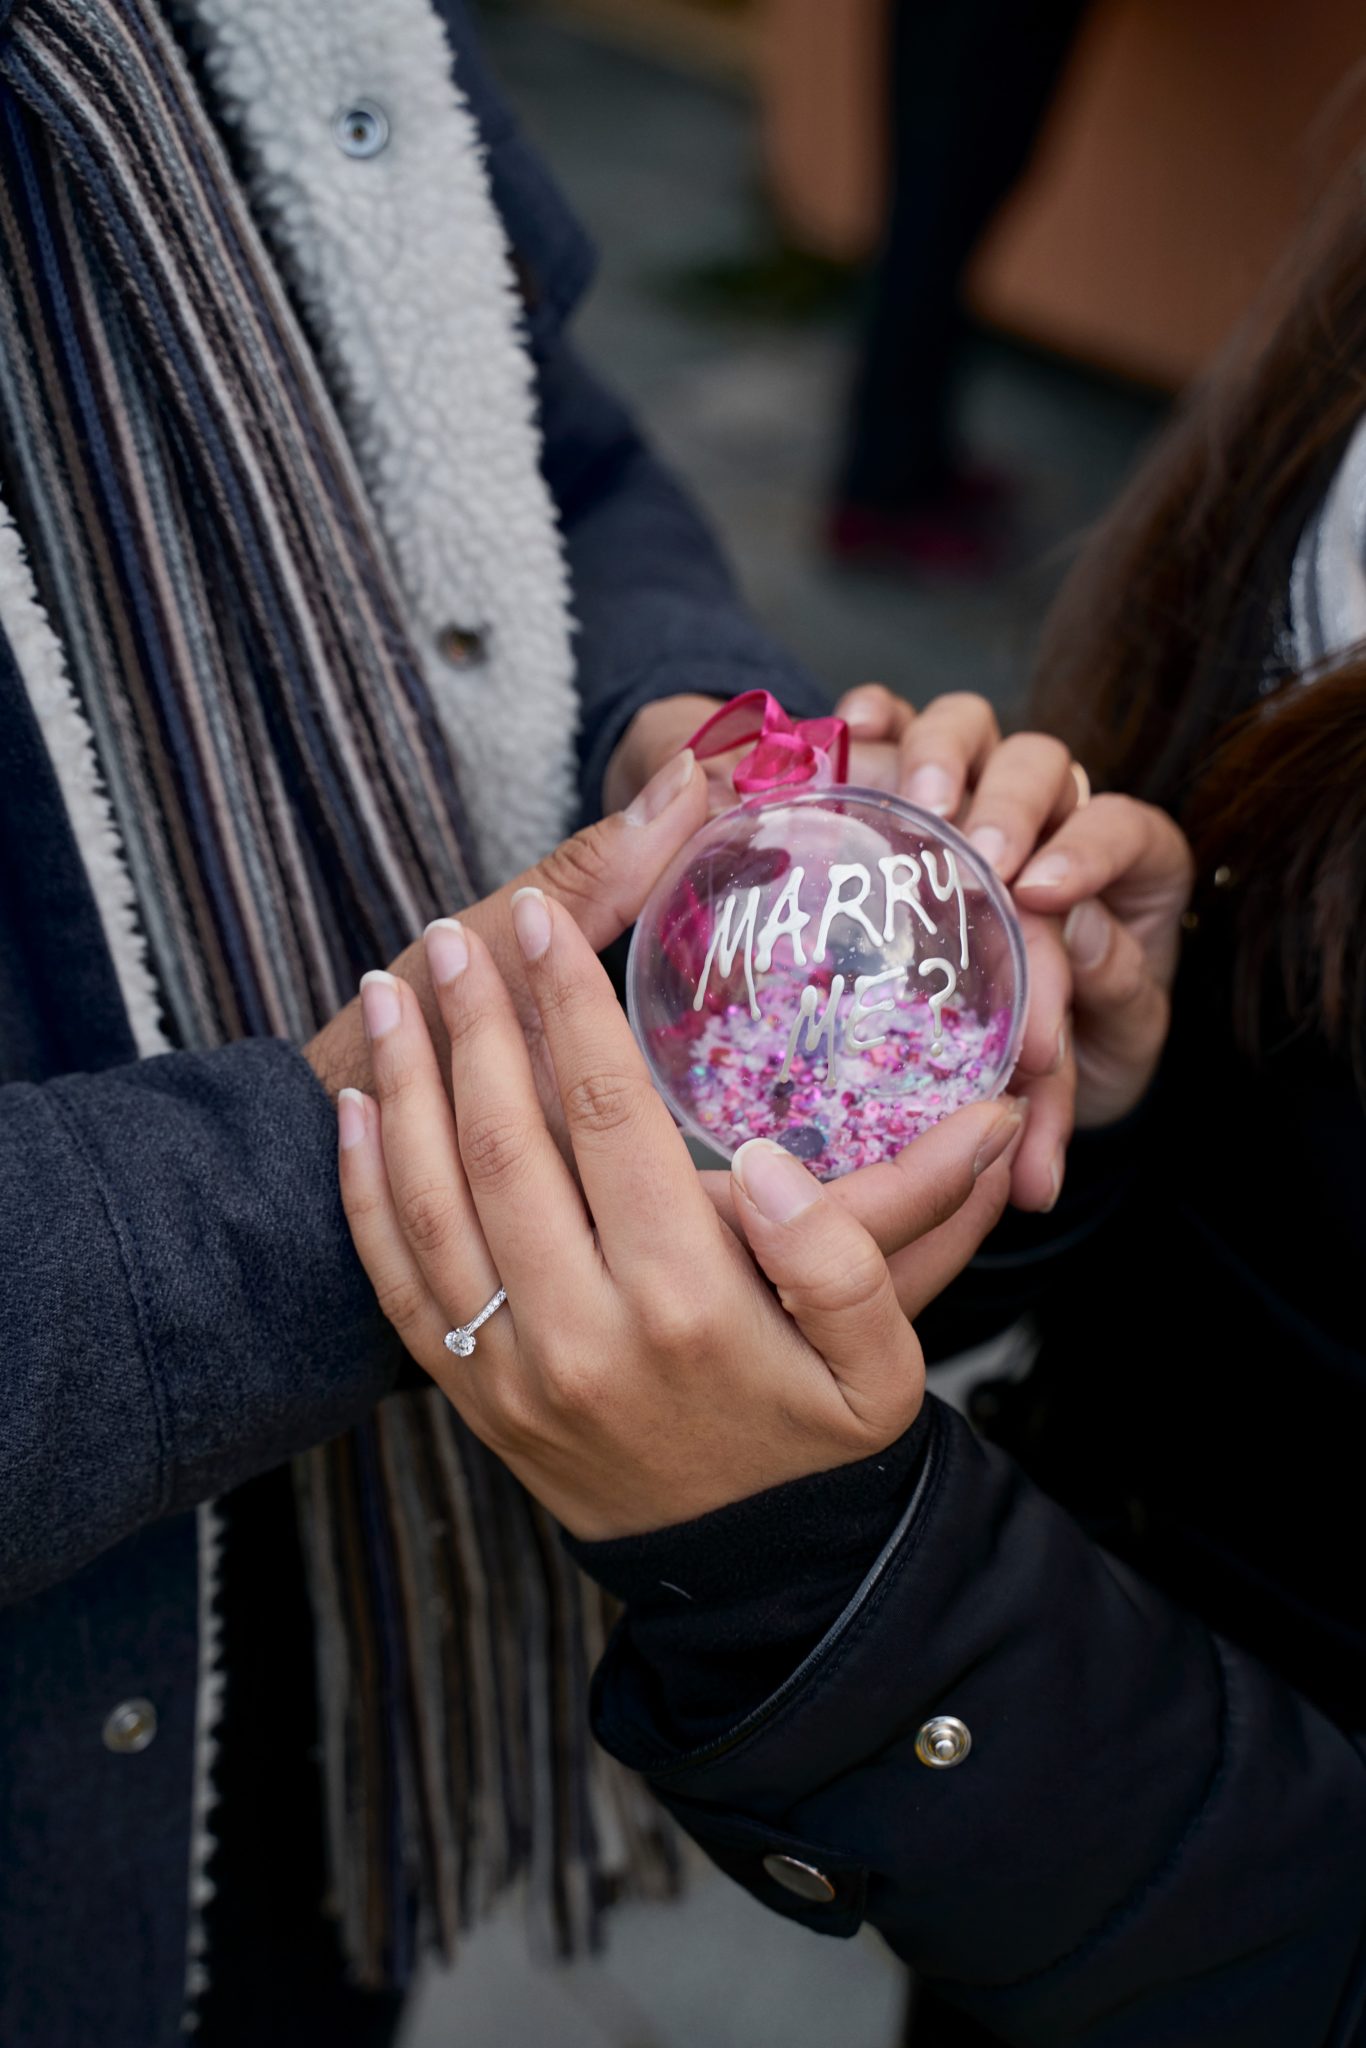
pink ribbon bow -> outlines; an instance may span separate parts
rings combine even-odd
[[[769,691],[756,689],[735,697],[704,722],[688,743],[701,761],[752,743],[752,749],[736,766],[732,778],[737,794],[744,796],[811,782],[819,773],[823,762],[829,763],[835,782],[847,780],[849,737],[846,721],[835,716],[793,721]]]

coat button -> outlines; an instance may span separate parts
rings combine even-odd
[[[435,637],[436,652],[446,664],[457,669],[470,669],[481,665],[486,658],[485,635],[477,629],[451,624],[442,628]]]
[[[776,1883],[789,1892],[805,1900],[820,1903],[829,1903],[836,1898],[836,1887],[822,1871],[786,1855],[774,1853],[764,1857],[762,1866],[766,1874]]]
[[[102,1732],[103,1742],[110,1751],[119,1754],[133,1754],[146,1749],[156,1736],[158,1723],[156,1708],[146,1698],[133,1698],[120,1703],[111,1710],[105,1721]]]
[[[972,1739],[969,1729],[961,1720],[948,1716],[937,1716],[926,1722],[918,1732],[915,1743],[916,1753],[921,1762],[934,1769],[952,1768],[962,1762],[970,1752]]]
[[[332,133],[338,147],[349,157],[363,159],[375,156],[386,147],[390,132],[388,119],[381,108],[369,101],[357,101],[338,112],[334,118]]]

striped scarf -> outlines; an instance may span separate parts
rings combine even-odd
[[[336,412],[178,47],[150,0],[24,0],[0,54],[0,456],[48,612],[58,626],[123,842],[170,1043],[206,1049],[252,1033],[306,1038],[349,997],[363,968],[394,955],[430,917],[467,903],[479,887],[453,759],[404,631],[401,597]],[[542,1927],[562,1952],[590,1940],[609,1868],[659,1888],[669,1863],[649,1809],[590,1745],[584,1701],[603,1617],[541,1512],[432,1391],[389,1399],[362,1429],[297,1461],[298,1498],[316,1620],[329,1865],[347,1953],[360,1982],[405,1984],[425,1944],[451,1955],[458,1932],[511,1880],[524,1876]]]

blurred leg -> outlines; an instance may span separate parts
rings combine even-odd
[[[953,381],[963,336],[960,282],[972,249],[1026,165],[1084,11],[1084,0],[894,0],[889,68],[892,150],[889,212],[884,245],[872,277],[841,495],[852,504],[889,510],[911,507],[943,490],[953,473]]]

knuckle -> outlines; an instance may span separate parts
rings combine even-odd
[[[398,1198],[399,1220],[407,1240],[419,1256],[433,1256],[446,1249],[457,1232],[461,1217],[460,1205],[449,1183],[437,1181],[421,1181],[404,1188]]]
[[[373,1061],[375,1092],[382,1106],[397,1106],[410,1096],[421,1080],[423,1071],[421,1064],[409,1052],[391,1044],[385,1048],[383,1057]]]
[[[995,710],[989,701],[978,692],[951,692],[938,699],[938,706],[945,714],[991,738],[999,738],[1000,729]]]
[[[607,1392],[604,1374],[575,1354],[560,1354],[542,1368],[541,1385],[544,1399],[552,1414],[561,1418],[590,1419],[604,1408]]]
[[[639,1120],[642,1106],[640,1086],[627,1076],[610,1072],[597,1071],[579,1076],[566,1085],[562,1099],[566,1117],[572,1128],[592,1136],[607,1137],[631,1130]]]
[[[468,1117],[460,1124],[459,1137],[461,1155],[468,1178],[486,1191],[496,1193],[517,1180],[525,1170],[532,1148],[532,1132],[529,1123],[504,1111],[477,1113]]]
[[[674,1285],[656,1283],[647,1287],[639,1298],[638,1317],[645,1339],[652,1350],[667,1356],[677,1356],[695,1351],[706,1340],[698,1304],[688,1292]]]
[[[582,830],[553,850],[540,865],[539,874],[542,886],[568,906],[581,901],[598,897],[609,874],[610,866],[603,826],[595,824]]]
[[[867,1238],[855,1246],[831,1247],[825,1256],[809,1262],[800,1284],[779,1286],[780,1299],[791,1312],[836,1313],[855,1316],[879,1303],[889,1283],[887,1263],[872,1238]]]
[[[425,1305],[425,1291],[415,1277],[408,1274],[393,1274],[379,1278],[375,1283],[376,1300],[383,1315],[400,1334],[406,1334],[417,1322]]]

